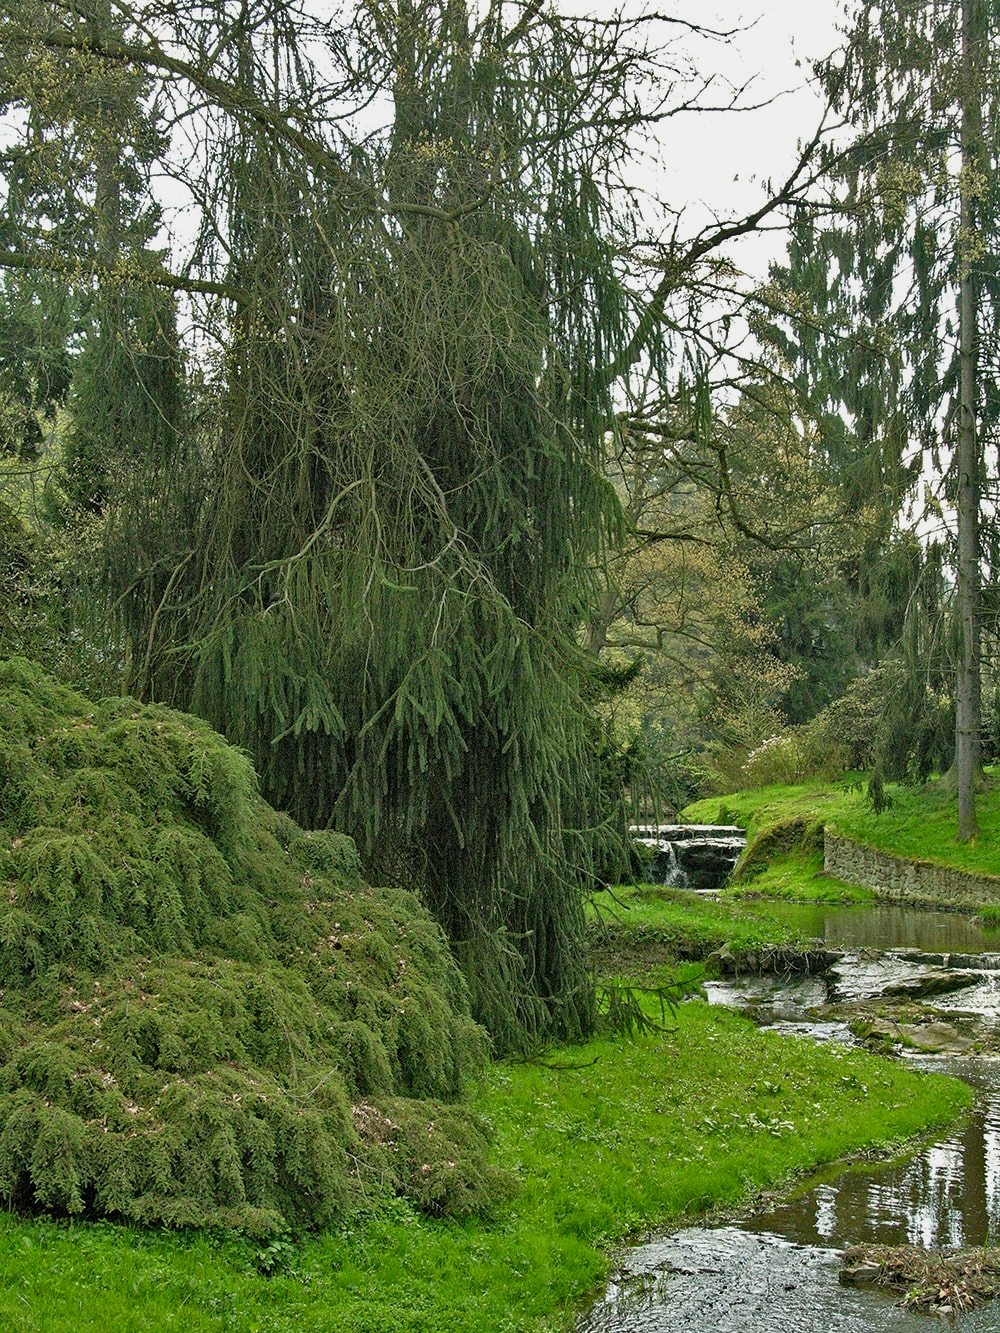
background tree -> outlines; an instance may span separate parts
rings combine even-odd
[[[846,443],[888,498],[878,549],[866,551],[857,576],[888,595],[865,598],[870,608],[890,611],[872,643],[903,635],[901,618],[921,579],[920,562],[899,565],[900,545],[889,537],[915,480],[948,474],[941,516],[957,511],[961,518],[953,562],[959,578],[954,612],[963,627],[959,641],[932,634],[934,644],[953,644],[953,696],[959,701],[956,735],[960,838],[974,836],[973,774],[977,766],[981,543],[977,532],[983,469],[982,449],[974,447],[974,432],[985,442],[996,422],[997,398],[983,356],[996,345],[997,308],[996,266],[981,238],[996,229],[995,136],[982,130],[997,123],[996,14],[978,0],[931,0],[857,10],[843,60],[825,69],[831,93],[862,139],[845,157],[826,226],[801,225],[778,285],[791,293],[797,319],[791,358],[820,406],[828,440]]]
[[[642,414],[622,414],[609,446],[608,472],[621,496],[630,532],[622,552],[609,564],[610,579],[590,621],[588,642],[593,651],[643,656],[646,665],[618,709],[629,709],[633,726],[657,737],[664,754],[687,755],[669,786],[687,800],[698,771],[708,771],[712,786],[738,785],[745,758],[764,742],[809,719],[842,693],[868,661],[858,625],[876,613],[864,603],[875,585],[860,590],[852,578],[861,556],[884,521],[882,492],[860,496],[855,478],[823,443],[821,428],[786,364],[762,349],[735,380],[730,374],[713,393],[721,400],[707,415],[699,404],[701,390],[677,399],[659,423]],[[919,557],[919,544],[901,542],[896,563]]]

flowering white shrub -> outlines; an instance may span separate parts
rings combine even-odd
[[[774,785],[786,785],[801,781],[806,774],[807,762],[795,733],[787,732],[769,737],[755,747],[747,756],[742,767],[743,783],[749,787],[760,787]]]

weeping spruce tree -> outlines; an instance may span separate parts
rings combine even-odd
[[[226,48],[217,137],[212,186],[221,205],[199,242],[232,302],[227,306],[221,388],[183,457],[157,476],[156,532],[173,534],[147,581],[136,577],[156,549],[141,510],[124,505],[112,516],[109,566],[126,618],[139,692],[193,708],[254,756],[268,798],[308,826],[331,825],[355,836],[375,873],[418,886],[447,931],[481,1017],[500,1046],[589,1030],[594,991],[585,962],[581,892],[622,855],[623,814],[602,776],[602,737],[587,700],[594,691],[577,640],[595,566],[616,520],[615,502],[598,469],[611,385],[595,371],[622,342],[627,299],[614,269],[614,223],[604,184],[620,158],[636,87],[637,69],[588,47],[587,28],[527,9],[510,25],[500,5],[474,27],[462,3],[360,10],[354,58],[370,83],[392,89],[390,127],[347,149],[299,133],[282,110],[290,88],[308,100],[309,67],[285,33],[258,47],[249,37]],[[205,495],[188,525],[163,515],[189,512],[192,491]]]
[[[268,796],[303,821],[353,833],[376,873],[419,887],[447,930],[468,977],[477,1011],[501,1045],[587,1031],[594,1003],[584,958],[580,888],[612,869],[625,841],[607,748],[591,707],[596,687],[576,639],[618,510],[598,466],[616,389],[638,363],[644,376],[670,374],[663,334],[671,296],[717,247],[809,190],[814,138],[781,187],[745,220],[724,220],[681,246],[676,236],[641,247],[627,181],[637,132],[694,103],[663,54],[663,36],[689,25],[669,16],[574,18],[542,0],[503,0],[468,8],[459,0],[366,0],[344,19],[281,0],[265,8],[224,0],[125,5],[96,0],[0,0],[0,73],[27,106],[100,78],[143,73],[172,141],[157,155],[203,221],[193,247],[163,264],[64,249],[46,236],[0,251],[0,265],[183,291],[200,373],[188,381],[184,429],[164,432],[135,464],[105,510],[107,587],[135,693],[198,710],[254,756]],[[645,300],[624,274],[656,270]]]

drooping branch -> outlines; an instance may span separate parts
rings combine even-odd
[[[247,292],[229,284],[172,273],[162,268],[156,268],[122,259],[113,263],[103,263],[94,259],[42,250],[20,252],[0,250],[0,269],[58,273],[73,281],[99,279],[107,282],[129,284],[146,284],[176,292],[217,296],[237,301],[246,299]]]

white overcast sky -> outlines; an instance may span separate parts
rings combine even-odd
[[[662,12],[723,29],[747,27],[727,44],[691,38],[687,44],[699,67],[738,84],[756,76],[746,99],[755,103],[788,89],[787,93],[765,109],[738,114],[688,114],[668,121],[661,143],[661,164],[657,170],[658,192],[672,204],[689,207],[691,224],[703,222],[706,207],[722,214],[747,213],[760,200],[766,179],[784,177],[794,159],[798,141],[812,135],[823,109],[816,92],[806,87],[813,60],[827,55],[839,45],[838,27],[844,23],[844,0],[712,0],[700,4],[690,0],[662,6]],[[744,240],[733,257],[749,271],[763,278],[770,259],[780,256],[784,248],[780,234]],[[600,13],[600,0],[592,12]]]

